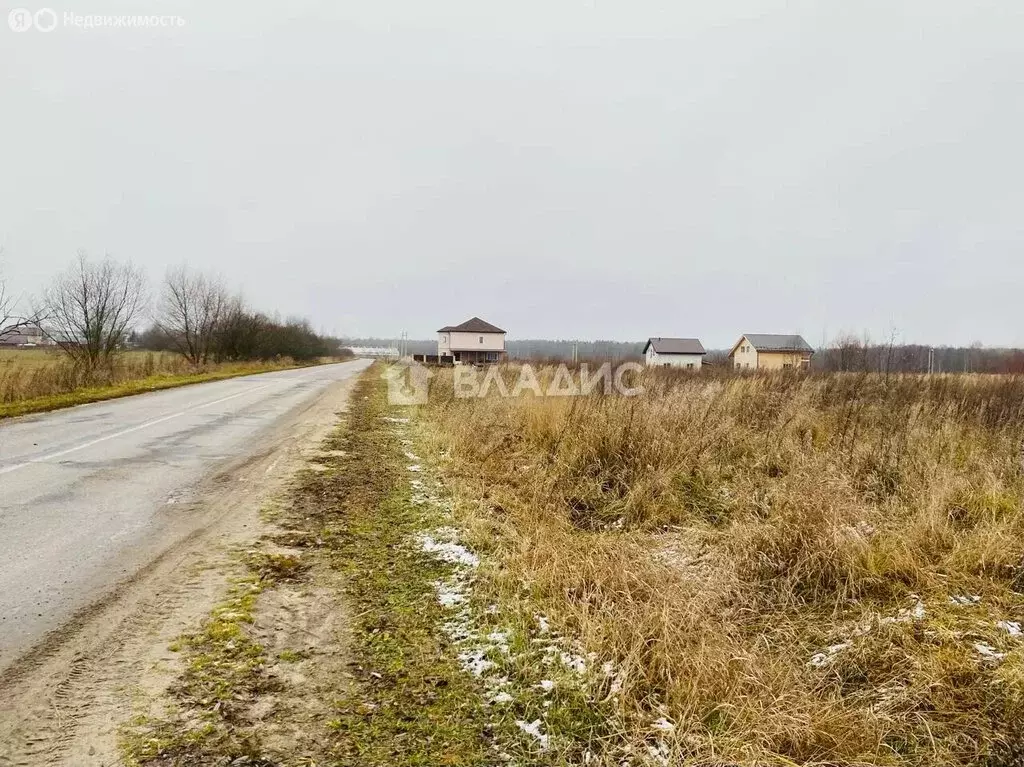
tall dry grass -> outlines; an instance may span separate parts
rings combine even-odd
[[[156,376],[183,376],[195,372],[180,355],[151,351],[130,352],[116,357],[112,366],[91,371],[87,371],[56,351],[26,350],[4,350],[0,355],[0,403],[65,394],[85,388],[111,386]]]
[[[185,375],[194,372],[180,356],[161,352],[131,352],[117,357],[111,366],[87,372],[56,351],[30,350],[0,350],[0,404],[70,393],[83,388],[111,386],[159,375],[174,376]]]
[[[295,362],[289,358],[261,361],[218,363],[196,368],[179,355],[166,352],[132,351],[116,356],[108,366],[88,370],[76,364],[56,350],[24,350],[0,349],[0,406],[56,400],[67,395],[82,395],[82,401],[91,401],[91,394],[99,395],[116,390],[127,394],[145,390],[147,386],[158,387],[207,378],[267,371],[293,366]]]
[[[1024,643],[1014,628],[1024,617],[1024,378],[838,375],[691,376],[653,370],[643,376],[644,396],[455,399],[450,378],[436,377],[425,415],[439,427],[430,432],[451,458],[446,470],[468,508],[479,546],[491,548],[503,566],[494,586],[512,595],[526,583],[534,599],[619,673],[621,689],[613,698],[628,738],[649,739],[651,719],[665,715],[676,725],[670,740],[675,759],[719,764],[1000,765],[1024,764]]]

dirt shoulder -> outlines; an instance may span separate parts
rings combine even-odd
[[[246,549],[263,534],[266,524],[259,511],[283,494],[293,477],[337,421],[336,413],[347,405],[352,381],[334,384],[323,395],[288,417],[266,439],[267,449],[227,467],[207,481],[197,496],[205,499],[180,518],[190,532],[179,545],[165,553],[104,600],[85,611],[0,675],[0,765],[112,765],[120,763],[119,732],[121,724],[150,710],[150,706],[173,681],[178,657],[168,648],[184,629],[200,621],[223,596],[226,576],[234,566],[236,549]]]

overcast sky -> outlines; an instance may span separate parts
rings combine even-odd
[[[51,1],[58,14],[144,13],[179,14],[183,28],[9,30],[8,10],[29,0],[4,1],[0,35],[0,233],[8,282],[19,291],[36,291],[80,249],[137,262],[157,281],[168,265],[183,261],[220,271],[258,307],[307,316],[320,328],[350,335],[433,337],[434,329],[478,315],[520,337],[640,340],[651,335],[700,336],[708,347],[728,346],[741,332],[802,332],[813,345],[845,329],[930,343],[1024,344],[1024,5],[1014,0],[847,0],[691,2],[682,0],[377,0],[165,2]]]

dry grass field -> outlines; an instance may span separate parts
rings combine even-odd
[[[211,364],[199,371],[180,356],[167,352],[130,351],[116,357],[113,366],[87,374],[56,349],[0,349],[0,418],[42,411],[180,385],[284,368],[294,365],[290,359],[262,362]]]
[[[0,402],[12,402],[20,399],[62,393],[85,384],[82,374],[73,367],[60,350],[37,348],[26,349],[0,348]],[[129,379],[161,374],[178,375],[188,372],[188,366],[179,356],[163,352],[131,351],[122,355],[113,369],[107,371],[97,380],[89,383],[114,383]]]
[[[1007,377],[834,375],[686,376],[657,371],[643,374],[644,395],[456,399],[450,377],[437,375],[423,416],[468,526],[471,544],[501,563],[487,586],[501,599],[527,599],[616,673],[593,696],[614,706],[618,736],[642,749],[656,728],[674,763],[766,765],[1020,765],[1024,754],[1024,379]]]

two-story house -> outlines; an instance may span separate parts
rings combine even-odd
[[[505,347],[505,331],[477,317],[455,326],[446,326],[438,330],[437,354],[439,358],[450,357],[458,364],[495,363],[505,360],[507,355]]]

